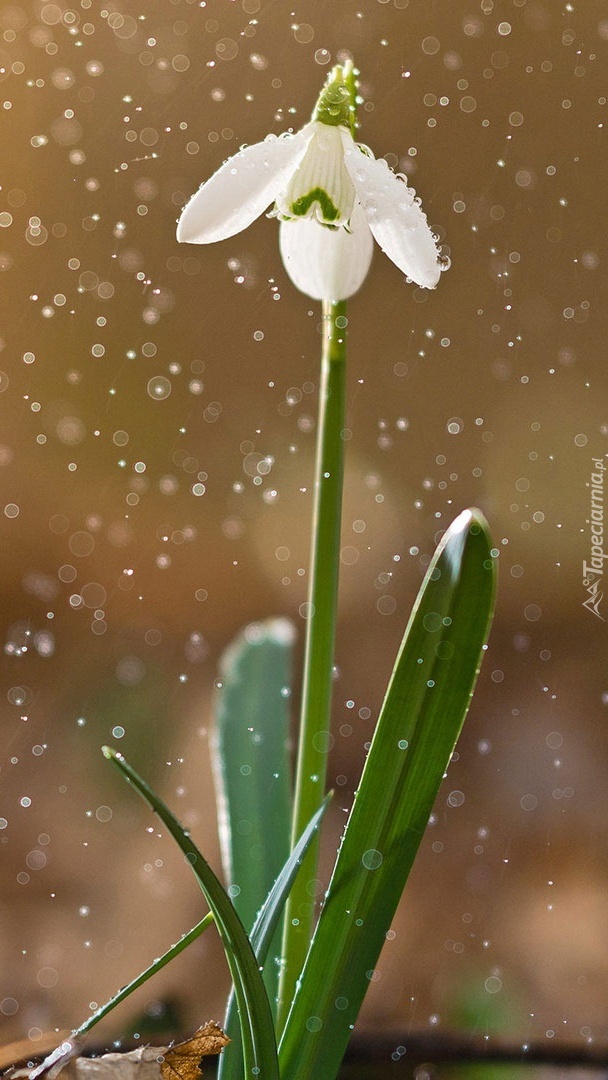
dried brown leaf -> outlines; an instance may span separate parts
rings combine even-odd
[[[95,1057],[77,1056],[81,1046],[67,1039],[35,1069],[12,1071],[7,1075],[13,1080],[26,1077],[30,1080],[38,1080],[42,1076],[46,1080],[55,1080],[62,1072],[62,1080],[161,1080],[161,1064],[166,1049],[146,1046],[127,1053],[110,1053]]]
[[[65,1080],[199,1080],[201,1073],[200,1065],[203,1057],[218,1054],[230,1041],[216,1022],[209,1021],[189,1039],[168,1048],[144,1046],[128,1053],[110,1053],[95,1057],[78,1056],[83,1046],[73,1039],[67,1039],[50,1054],[33,1070],[12,1071],[10,1075],[13,1080],[26,1077],[30,1080],[55,1080],[63,1071]]]
[[[196,1031],[193,1037],[172,1047],[164,1052],[161,1064],[161,1072],[162,1080],[198,1080],[201,1074],[201,1061],[204,1056],[217,1055],[231,1041],[215,1021],[210,1021]]]

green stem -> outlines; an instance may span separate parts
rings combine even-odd
[[[346,302],[323,302],[323,347],[314,488],[314,499],[302,697],[292,829],[292,847],[323,800],[330,738],[329,734],[339,567],[344,449]],[[319,843],[314,841],[295,882],[286,908],[282,971],[277,1026],[280,1032],[285,1021],[312,936]]]
[[[166,952],[139,975],[124,987],[106,1003],[100,1007],[77,1029],[72,1034],[72,1038],[80,1038],[84,1036],[98,1023],[133,992],[141,986],[160,970],[191,943],[215,921],[211,911]]]

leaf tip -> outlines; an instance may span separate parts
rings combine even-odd
[[[490,529],[486,518],[482,511],[475,507],[471,507],[462,511],[454,520],[450,525],[443,536],[443,541],[454,539],[465,534],[476,535],[483,534],[490,545],[491,539]]]
[[[123,761],[124,759],[122,754],[115,750],[109,746],[105,745],[101,747],[101,751],[103,755],[107,760],[114,761]]]
[[[463,510],[454,520],[449,527],[448,531],[455,533],[463,531],[469,528],[473,525],[477,525],[483,527],[487,527],[487,523],[485,517],[481,511],[475,507],[470,507]]]

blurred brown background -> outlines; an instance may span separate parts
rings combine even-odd
[[[500,554],[500,600],[480,686],[361,1023],[510,1033],[521,1039],[605,1040],[608,975],[607,596],[596,614],[584,608],[583,561],[589,557],[589,482],[594,460],[606,453],[606,118],[608,20],[604,3],[558,4],[548,0],[334,0],[206,0],[33,2],[1,6],[0,336],[2,665],[0,807],[0,1032],[37,1039],[50,1024],[69,1029],[200,918],[205,909],[187,870],[146,810],[100,757],[99,745],[111,741],[155,784],[218,865],[207,739],[213,683],[221,651],[246,620],[284,613],[302,627],[319,359],[319,307],[293,290],[279,260],[276,222],[262,218],[246,232],[211,248],[178,247],[173,226],[184,200],[238,146],[305,123],[330,64],[352,54],[361,70],[361,140],[410,177],[453,262],[434,293],[412,288],[378,250],[367,283],[350,305],[347,478],[332,781],[339,793],[327,834],[328,858],[334,848],[412,601],[437,537],[461,508],[474,503],[487,513]],[[172,1000],[183,1031],[221,1010],[227,980],[219,950],[208,934],[111,1020],[116,1031],[153,1000]]]

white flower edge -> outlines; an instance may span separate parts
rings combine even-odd
[[[180,217],[177,228],[177,241],[191,243],[211,243],[227,239],[248,227],[277,197],[304,156],[312,135],[308,125],[295,135],[271,136],[263,141],[244,148],[228,160],[203,184],[186,205]]]
[[[356,196],[362,206],[369,228],[380,247],[396,266],[421,288],[435,288],[441,273],[438,248],[425,215],[416,199],[414,192],[403,179],[393,173],[384,159],[377,159],[361,150],[347,130],[341,128],[346,167],[355,188]]]

